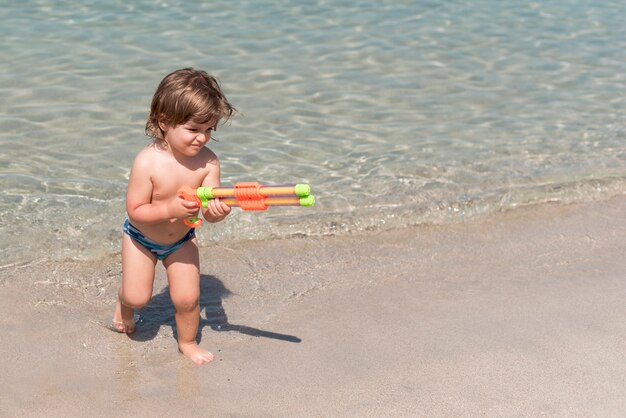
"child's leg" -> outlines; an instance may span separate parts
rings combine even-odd
[[[134,332],[134,310],[147,304],[152,296],[156,258],[149,250],[132,240],[128,235],[124,234],[122,240],[122,284],[119,290],[117,303],[113,319],[113,327],[120,332],[130,333]]]
[[[176,310],[175,317],[177,329],[179,350],[197,364],[207,363],[213,360],[213,355],[197,345],[196,339],[199,325],[200,315],[199,303],[200,293],[199,258],[197,245],[194,239],[187,242],[178,250],[167,257],[164,261],[167,272],[171,298]]]

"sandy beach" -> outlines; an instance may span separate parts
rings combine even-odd
[[[114,304],[121,269],[119,256],[94,261],[37,262],[0,269],[0,331],[2,336],[0,410],[2,416],[419,416],[574,416],[595,417],[622,416],[626,404],[626,196],[607,201],[564,206],[548,205],[518,209],[462,224],[419,226],[399,230],[338,237],[300,238],[210,246],[202,250],[201,344],[215,354],[215,362],[199,368],[177,352],[172,308],[163,271],[159,269],[152,303],[142,311],[137,333],[131,338],[108,331],[104,326]]]

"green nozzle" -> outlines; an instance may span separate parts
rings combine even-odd
[[[309,195],[311,191],[311,187],[307,184],[296,184],[294,190],[295,188],[295,195],[301,197],[305,197]]]
[[[300,199],[300,206],[308,207],[316,205],[315,204],[315,197],[311,195],[309,195]]]
[[[198,197],[201,201],[201,205],[203,208],[207,208],[208,204],[208,200],[210,200],[214,198],[212,191],[213,191],[213,187],[199,187],[196,193]]]

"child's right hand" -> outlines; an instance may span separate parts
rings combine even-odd
[[[168,207],[168,211],[171,217],[172,218],[181,219],[196,216],[198,213],[200,208],[197,202],[193,201],[186,200],[180,197],[181,196],[177,196],[169,202]]]

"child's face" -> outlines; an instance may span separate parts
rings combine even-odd
[[[211,139],[211,133],[215,130],[215,125],[207,123],[203,124],[189,121],[174,127],[165,125],[161,127],[164,132],[164,140],[172,149],[186,156],[191,157],[197,155],[200,151]]]

